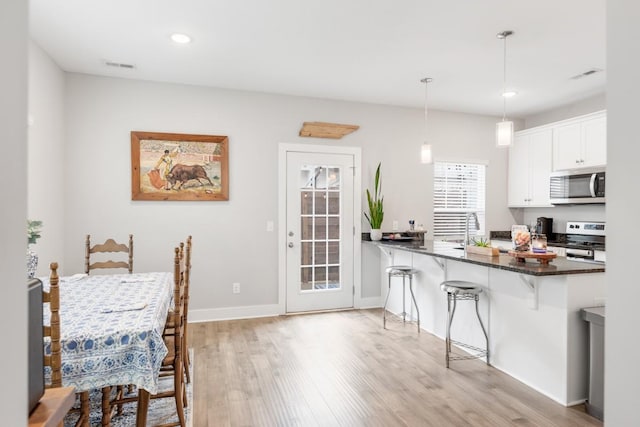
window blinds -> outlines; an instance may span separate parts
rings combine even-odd
[[[465,232],[467,212],[475,212],[478,217],[479,227],[476,227],[475,219],[471,217],[469,223],[470,235],[484,235],[486,184],[485,186],[486,165],[482,164],[455,163],[445,162],[435,162],[434,167],[434,224],[433,235],[441,237],[455,237],[464,236]]]

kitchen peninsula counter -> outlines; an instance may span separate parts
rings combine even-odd
[[[605,265],[567,260],[559,256],[546,265],[530,259],[523,263],[506,254],[493,257],[464,253],[457,243],[427,240],[423,242],[382,240],[378,242],[362,241],[363,263],[362,276],[368,287],[377,287],[380,307],[390,291],[387,308],[391,313],[403,312],[401,280],[392,279],[390,284],[385,269],[391,265],[409,265],[417,271],[413,278],[412,284],[421,318],[420,328],[443,339],[446,333],[447,299],[440,286],[445,280],[463,280],[475,283],[484,290],[480,295],[479,310],[487,328],[489,337],[490,364],[563,405],[570,406],[584,402],[588,395],[588,326],[580,317],[580,309],[604,304],[605,290]],[[452,328],[453,339],[481,348],[485,347],[484,336],[478,325],[474,305],[459,302]],[[404,302],[410,318],[415,319],[417,315],[409,299]],[[387,328],[402,327],[402,323],[388,323]],[[475,363],[460,360],[452,365],[453,370],[457,363]]]
[[[465,254],[463,249],[457,248],[460,244],[441,241],[425,240],[424,243],[420,242],[405,241],[395,242],[391,241],[365,242],[385,248],[408,251],[420,254],[449,259],[528,275],[541,276],[598,273],[605,272],[605,264],[588,263],[568,260],[564,257],[558,257],[552,260],[546,266],[532,259],[519,263],[514,257],[504,254],[493,257],[474,254]]]

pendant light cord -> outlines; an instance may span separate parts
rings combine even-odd
[[[503,52],[503,91],[502,95],[503,99],[503,121],[507,120],[506,119],[506,96],[504,95],[506,92],[507,70],[506,60],[507,54],[507,37],[506,32],[504,37]]]
[[[513,34],[513,31],[509,30],[505,30],[497,34],[497,38],[503,39],[503,90],[502,94],[503,98],[503,117],[502,122],[506,121],[506,97],[504,96],[506,92],[507,76],[507,37]]]
[[[427,124],[428,118],[428,81],[429,80],[425,79],[425,91],[424,112],[424,125],[425,139],[425,143],[427,142],[428,138],[427,139],[428,128]]]
[[[428,127],[427,123],[428,117],[428,83],[429,83],[434,79],[427,77],[426,77],[421,80],[425,85],[425,90],[424,111],[424,117],[425,139],[425,143],[427,143],[427,137]]]

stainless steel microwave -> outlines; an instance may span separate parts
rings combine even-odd
[[[551,173],[550,178],[550,200],[551,204],[605,204],[605,182],[606,180],[604,167],[596,169],[584,169],[568,171],[560,171]]]

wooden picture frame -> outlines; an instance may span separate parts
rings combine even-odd
[[[228,136],[223,136],[131,131],[132,182],[132,200],[225,201],[229,199],[228,158]]]

